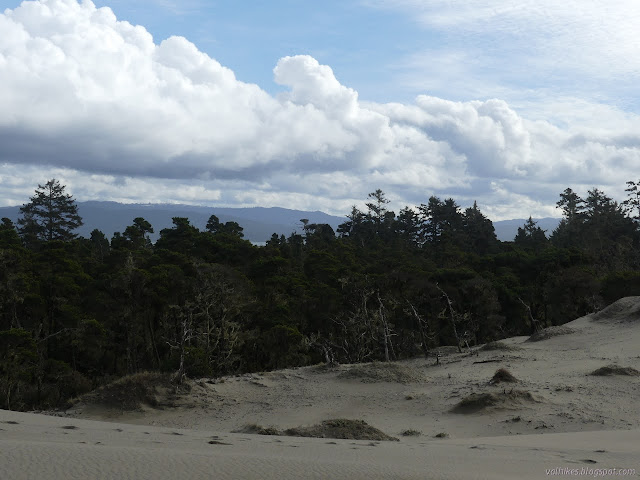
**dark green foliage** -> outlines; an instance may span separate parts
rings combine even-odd
[[[603,278],[601,282],[601,294],[604,304],[608,305],[621,298],[629,296],[640,296],[640,271],[630,271],[626,270],[612,273]]]
[[[241,238],[244,237],[243,229],[237,222],[231,221],[221,224],[217,216],[212,214],[208,221],[206,226],[206,230],[210,233],[214,235],[219,234],[224,234]]]
[[[51,179],[44,186],[39,185],[34,196],[30,198],[30,202],[19,209],[22,216],[19,220],[20,232],[28,245],[38,241],[51,241],[55,240],[68,241],[77,236],[71,232],[83,224],[82,220],[78,214],[77,206],[71,195],[64,193],[65,188],[57,180]]]
[[[72,237],[73,215],[67,223],[48,223],[42,207],[46,187],[58,195],[58,214],[74,204],[54,180],[31,200],[39,207],[27,209],[19,231],[5,218],[0,225],[0,374],[0,408],[58,407],[69,398],[119,377],[146,371],[164,372],[179,383],[186,377],[213,376],[313,364],[323,361],[328,364],[381,361],[431,355],[437,346],[458,344],[463,349],[513,335],[531,335],[535,329],[547,332],[625,295],[640,295],[640,272],[638,222],[626,215],[638,206],[633,188],[625,209],[595,188],[585,201],[567,188],[558,203],[565,216],[550,240],[531,218],[520,230],[514,242],[498,242],[491,222],[476,205],[463,209],[452,199],[429,198],[427,205],[391,212],[384,192],[377,190],[368,196],[365,212],[354,207],[336,233],[330,226],[301,220],[303,231],[286,237],[274,234],[264,247],[257,247],[242,238],[242,228],[234,222],[222,223],[212,214],[205,231],[200,231],[185,218],[174,217],[172,228],[163,229],[155,245],[148,240],[153,227],[141,217],[109,241],[101,231],[93,230],[89,239]]]
[[[14,224],[10,219],[5,217],[1,219],[0,228],[0,248],[8,248],[12,247],[14,248],[20,246],[22,242],[21,241],[17,231]]]
[[[537,252],[547,247],[548,241],[544,230],[537,226],[537,222],[533,221],[531,217],[529,218],[523,227],[519,227],[517,234],[514,240],[514,243],[519,246],[526,249],[531,249]]]
[[[35,342],[28,331],[16,328],[0,332],[0,394],[0,406],[5,409],[10,409],[23,406],[19,393],[20,387],[31,383],[36,367],[37,355]],[[13,397],[18,397],[17,402]]]

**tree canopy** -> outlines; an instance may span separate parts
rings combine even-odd
[[[244,239],[241,225],[233,221],[222,224],[214,213],[202,232],[185,217],[174,217],[172,227],[163,229],[154,245],[148,238],[154,227],[144,218],[134,218],[124,232],[108,236],[96,229],[85,239],[72,233],[81,223],[74,200],[55,179],[37,188],[17,226],[5,218],[0,223],[0,353],[0,408],[23,409],[53,407],[111,378],[144,370],[173,372],[177,382],[186,376],[213,376],[311,364],[321,361],[344,362],[398,359],[427,354],[440,345],[455,345],[464,348],[507,336],[529,334],[536,328],[565,323],[626,295],[640,295],[640,239],[636,183],[627,184],[628,201],[619,205],[599,189],[591,189],[584,200],[569,188],[561,192],[558,207],[564,216],[557,229],[548,236],[530,216],[512,242],[499,242],[492,223],[475,203],[465,208],[452,198],[429,197],[424,204],[391,212],[386,194],[378,189],[363,200],[364,211],[354,206],[336,232],[328,225],[301,220],[301,229],[287,236],[274,234],[261,248]]]
[[[73,231],[84,223],[78,213],[78,208],[72,196],[65,193],[65,186],[61,185],[57,179],[51,179],[43,185],[38,185],[34,196],[30,198],[30,202],[20,207],[21,218],[17,221],[20,226],[19,230],[22,236],[29,241],[52,241],[56,240],[69,241],[76,237]]]

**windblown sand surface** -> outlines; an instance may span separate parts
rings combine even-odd
[[[437,366],[434,359],[418,359],[390,364],[343,365],[333,369],[318,366],[257,374],[193,381],[190,393],[159,392],[152,406],[128,412],[100,405],[95,396],[56,416],[0,411],[0,479],[241,478],[343,478],[488,479],[547,478],[547,469],[575,469],[576,476],[619,478],[611,469],[636,469],[630,478],[640,478],[640,375],[622,373],[640,369],[640,296],[621,300],[599,313],[576,320],[527,342],[528,336],[502,340],[499,345],[460,354],[446,347]],[[248,434],[247,424],[282,433],[287,430],[309,432],[331,419],[359,419],[400,441],[359,440]],[[503,367],[515,381],[495,381],[494,374]],[[592,375],[605,366],[607,375]]]

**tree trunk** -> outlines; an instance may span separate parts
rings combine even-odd
[[[446,299],[450,316],[450,320],[457,343],[458,353],[462,353],[460,337],[457,330],[455,318],[455,312],[452,306],[452,302],[446,292],[436,283],[436,286],[441,293],[443,294]]]

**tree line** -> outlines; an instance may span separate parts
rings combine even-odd
[[[383,191],[369,193],[365,211],[354,207],[338,230],[301,219],[302,232],[272,236],[262,248],[243,239],[242,227],[234,222],[221,223],[213,214],[202,232],[184,217],[173,217],[173,227],[162,230],[155,244],[148,238],[154,227],[143,218],[135,218],[123,232],[116,232],[111,239],[97,229],[86,239],[72,233],[82,222],[74,200],[54,178],[38,188],[22,209],[17,226],[4,217],[0,226],[0,408],[23,409],[55,407],[76,396],[123,375],[148,370],[171,372],[178,383],[186,376],[214,376],[312,364],[399,359],[429,354],[439,345],[457,345],[460,349],[508,336],[531,333],[539,328],[565,323],[627,295],[640,294],[639,256],[640,182],[627,182],[627,200],[619,204],[594,187],[584,199],[567,187],[557,203],[564,216],[556,230],[546,233],[530,217],[512,242],[499,242],[489,219],[474,205],[463,210],[454,199],[429,198],[427,203],[393,212]]]

